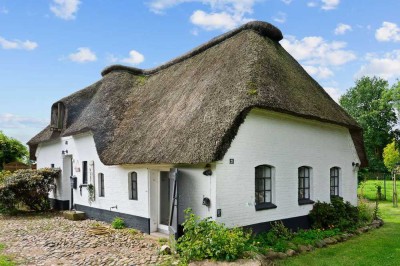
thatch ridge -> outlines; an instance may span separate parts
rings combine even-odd
[[[267,37],[274,41],[278,42],[283,39],[282,33],[278,28],[271,24],[266,22],[260,21],[254,21],[247,23],[238,28],[216,37],[206,43],[199,46],[193,49],[185,54],[174,59],[162,65],[152,69],[147,70],[133,67],[129,67],[121,65],[113,65],[106,68],[100,73],[104,76],[113,71],[126,71],[136,75],[149,75],[154,74],[170,66],[192,57],[224,41],[245,30],[252,30],[263,36]]]
[[[339,105],[333,101],[320,85],[307,74],[297,61],[284,50],[277,40],[254,30],[254,23],[228,34],[215,38],[219,42],[203,47],[209,47],[199,52],[191,52],[189,56],[160,67],[153,72],[132,68],[113,66],[117,71],[110,71],[98,82],[80,91],[62,99],[68,113],[66,123],[67,127],[61,132],[51,133],[47,127],[29,142],[32,152],[39,143],[63,136],[73,135],[88,131],[92,132],[100,159],[106,165],[131,164],[157,164],[162,163],[187,164],[206,163],[222,159],[249,111],[254,108],[258,108],[343,126],[349,129],[363,166],[367,164],[362,138],[362,131],[358,124]]]

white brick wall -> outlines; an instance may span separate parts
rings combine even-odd
[[[216,204],[215,183],[216,179],[215,172],[213,166],[212,169],[214,174],[211,176],[207,176],[203,175],[204,168],[205,164],[192,167],[180,167],[179,170],[181,174],[179,181],[179,197],[180,205],[179,203],[180,213],[179,215],[180,219],[180,223],[183,222],[184,214],[184,209],[191,207],[194,213],[202,218],[211,217],[215,218],[216,210]],[[203,196],[209,198],[211,203],[210,207],[202,205]]]
[[[348,130],[343,127],[298,118],[287,115],[259,110],[252,110],[238,132],[223,160],[216,164],[216,184],[217,188],[216,197],[216,209],[222,209],[222,216],[218,220],[231,226],[235,225],[242,226],[292,217],[307,215],[311,209],[312,205],[298,206],[298,166],[308,166],[312,167],[311,185],[312,189],[311,200],[330,201],[330,168],[336,166],[341,168],[341,196],[353,204],[357,203],[356,191],[357,183],[357,172],[353,171],[352,162],[359,162],[355,149]],[[265,164],[275,167],[274,197],[273,202],[277,205],[277,209],[255,211],[254,203],[255,199],[254,193],[255,185],[254,176],[255,166]],[[234,159],[234,164],[229,164],[230,158]]]

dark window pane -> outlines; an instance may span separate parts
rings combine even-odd
[[[83,184],[87,184],[88,182],[87,169],[88,171],[87,166],[87,161],[83,161],[82,164],[82,182]]]

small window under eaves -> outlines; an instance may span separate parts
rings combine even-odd
[[[58,102],[54,104],[53,105],[51,109],[51,122],[50,127],[52,131],[61,131],[63,128],[64,119],[65,115],[65,108],[63,103],[62,102]]]

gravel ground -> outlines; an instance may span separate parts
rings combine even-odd
[[[25,265],[157,265],[161,264],[169,258],[165,256],[158,255],[160,245],[158,240],[151,236],[140,233],[134,234],[130,229],[115,230],[111,229],[109,224],[104,223],[91,220],[77,221],[70,221],[63,218],[60,213],[54,213],[43,215],[27,215],[16,217],[0,216],[0,243],[6,244],[5,254],[14,257],[16,262]],[[95,235],[89,232],[91,228],[99,228],[99,226],[110,228],[108,234],[102,235]]]

